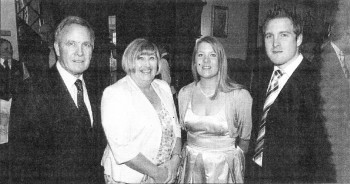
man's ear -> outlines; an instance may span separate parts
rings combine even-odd
[[[57,56],[60,56],[59,47],[58,43],[56,42],[54,42],[54,48]]]
[[[303,39],[303,35],[301,33],[297,38],[297,46],[299,47],[302,43]]]

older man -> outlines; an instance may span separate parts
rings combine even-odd
[[[10,147],[13,164],[12,163],[11,176],[13,182],[19,182],[32,183],[41,182],[46,183],[50,182],[57,183],[98,183],[103,182],[103,174],[100,162],[105,144],[105,140],[99,119],[100,119],[98,107],[100,99],[96,90],[82,75],[89,67],[94,45],[94,31],[88,22],[78,17],[71,16],[64,19],[58,26],[55,32],[55,40],[54,47],[59,59],[56,65],[49,70],[48,74],[36,79],[34,79],[28,94],[22,96],[15,102],[17,107],[11,116],[10,137]]]

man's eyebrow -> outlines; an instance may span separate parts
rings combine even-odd
[[[278,33],[289,33],[290,34],[292,32],[288,31],[282,31]]]

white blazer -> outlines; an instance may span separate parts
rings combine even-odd
[[[111,176],[116,181],[131,183],[140,183],[144,175],[128,167],[124,163],[134,158],[141,153],[152,162],[156,163],[155,159],[157,155],[160,146],[162,133],[161,124],[156,111],[152,105],[129,75],[126,76],[104,90],[101,107],[102,115],[102,124],[107,138],[108,144],[105,150],[101,163],[105,169],[104,173]],[[175,135],[175,139],[182,136],[171,91],[169,85],[164,81],[156,79],[151,84],[160,98],[165,107],[172,117],[172,123]]]

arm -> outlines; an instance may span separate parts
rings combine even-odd
[[[127,166],[139,172],[147,175],[151,177],[155,180],[156,183],[162,183],[167,179],[168,175],[168,169],[165,167],[158,167],[155,165],[142,154],[140,152],[136,157],[124,163],[127,165]]]
[[[238,146],[242,149],[244,153],[247,153],[248,152],[249,144],[250,140],[243,140],[241,139],[238,144]]]
[[[145,174],[151,177],[158,182],[163,182],[167,177],[167,169],[158,167],[149,160],[141,151],[144,146],[145,141],[151,133],[147,123],[141,121],[133,116],[133,114],[137,114],[136,110],[141,108],[134,106],[133,98],[137,98],[127,90],[122,89],[126,86],[119,86],[116,88],[113,86],[106,89],[103,94],[101,107],[102,117],[102,123],[108,142],[108,144],[113,154],[113,158],[117,164],[123,164],[143,174]]]
[[[252,127],[252,117],[251,113],[252,105],[252,99],[248,91],[244,90],[241,90],[240,93],[237,104],[238,105],[237,110],[239,121],[241,121],[240,126],[242,127],[240,132],[239,135],[240,136],[238,144],[241,149],[246,153],[248,152],[249,145]]]
[[[181,146],[182,148],[181,138],[177,138],[176,141],[174,149],[172,153],[172,155],[171,160],[168,161],[161,165],[162,166],[168,169],[170,173],[169,172],[169,177],[167,181],[165,182],[170,182],[170,183],[174,182],[174,178],[175,179],[177,174],[177,170],[179,166],[181,159],[180,160],[181,154]]]
[[[172,183],[176,177],[177,173],[177,170],[180,162],[182,142],[181,137],[181,127],[179,124],[176,111],[176,107],[175,106],[173,97],[171,92],[168,86],[166,86],[166,90],[167,96],[163,99],[168,99],[170,100],[166,100],[166,104],[168,104],[169,112],[172,117],[173,115],[173,122],[172,120],[173,126],[174,131],[175,139],[176,137],[174,147],[171,154],[172,154],[171,159],[162,164],[161,166],[168,168],[170,177],[170,182],[169,180],[165,181],[168,182]]]

